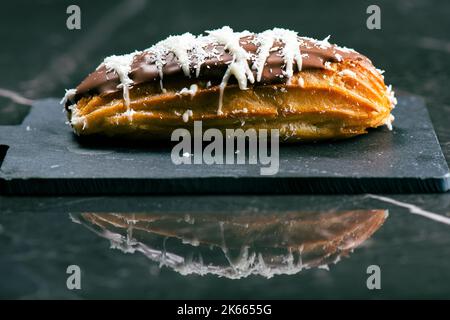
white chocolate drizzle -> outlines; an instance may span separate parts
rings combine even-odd
[[[165,57],[170,51],[176,56],[179,64],[185,76],[190,77],[191,75],[191,63],[195,60],[196,62],[194,67],[196,76],[197,78],[199,76],[201,67],[202,66],[207,55],[203,47],[207,44],[207,37],[201,36],[196,37],[190,33],[186,33],[178,36],[171,36],[166,39],[159,42],[146,50],[153,55],[154,62],[157,67],[160,79],[160,85],[162,92],[166,92],[163,85],[163,68],[166,63]]]
[[[297,33],[293,31],[282,29],[274,29],[275,34],[279,37],[282,42],[284,42],[284,46],[282,51],[284,60],[286,65],[286,70],[285,72],[288,79],[287,83],[289,84],[291,79],[293,75],[293,68],[294,62],[297,63],[298,70],[301,71],[302,69],[302,58],[298,41]]]
[[[258,49],[258,53],[256,58],[253,64],[253,69],[255,69],[257,74],[257,82],[261,81],[262,76],[264,68],[266,61],[270,54],[270,50],[272,49],[274,41],[275,40],[273,34],[272,30],[268,30],[258,35],[257,40],[260,44],[260,46]]]
[[[240,38],[251,35],[250,32],[246,31],[237,33],[233,31],[230,27],[224,26],[223,28],[206,32],[219,44],[224,45],[224,49],[228,50],[233,58],[227,69],[220,85],[220,93],[218,111],[218,115],[222,114],[223,96],[225,88],[232,74],[235,77],[241,90],[247,90],[247,80],[254,84],[255,79],[247,61],[251,59],[251,55],[240,45]]]
[[[393,108],[397,105],[397,100],[395,96],[395,92],[392,89],[392,85],[388,85],[390,86],[387,86],[387,90],[386,91],[389,99]]]
[[[273,28],[275,29],[265,31],[256,36],[256,40],[260,45],[257,54],[257,56],[253,65],[253,68],[257,70],[257,82],[261,81],[263,71],[266,61],[269,56],[275,41],[280,41],[284,43],[284,47],[282,49],[282,53],[286,69],[285,73],[288,85],[293,75],[293,67],[295,62],[300,72],[302,69],[302,58],[298,36],[296,32],[290,30],[279,28]]]
[[[390,115],[385,119],[384,126],[385,124],[388,129],[388,130],[392,131],[393,129],[393,128],[392,124],[395,119],[395,118],[392,114],[388,114]]]
[[[108,72],[115,71],[119,77],[121,83],[118,86],[118,88],[122,88],[123,92],[123,97],[125,105],[128,111],[130,104],[129,89],[133,82],[129,77],[129,74],[131,70],[131,64],[136,53],[137,52],[129,54],[118,56],[115,55],[105,58],[103,62],[99,67],[103,65],[105,66]]]
[[[68,101],[72,100],[75,95],[76,95],[77,91],[76,89],[65,89],[66,92],[63,98],[61,99],[60,104],[65,105]]]
[[[188,88],[184,88],[180,90],[180,91],[176,93],[176,95],[183,96],[190,95],[192,99],[194,97],[198,90],[198,86],[196,84],[192,84],[188,90]]]
[[[151,52],[158,53],[157,56],[163,56],[169,52],[172,52],[176,56],[185,76],[190,77],[190,64],[189,51],[192,50],[196,43],[196,37],[190,33],[186,33],[178,36],[170,36],[166,39],[159,42],[148,50]],[[156,59],[158,60],[162,58]]]

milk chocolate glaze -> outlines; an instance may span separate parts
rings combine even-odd
[[[151,48],[134,54],[128,75],[132,82],[130,86],[153,82],[159,82],[163,79],[178,79],[182,77],[208,81],[215,85],[219,84],[234,57],[232,52],[222,44],[212,41],[203,47],[206,54],[204,60],[199,64],[194,54],[189,57],[189,74],[183,72],[182,65],[174,52],[169,51],[165,52],[163,57],[156,57]],[[301,55],[301,69],[326,69],[327,63],[340,62],[345,59],[362,60],[368,60],[368,58],[351,49],[344,48],[328,43],[327,39],[320,41],[303,37],[297,37]],[[69,103],[74,103],[82,97],[92,95],[118,92],[122,90],[120,86],[121,82],[119,76],[115,70],[107,69],[106,64],[101,64],[94,72],[90,74],[77,86],[75,95]],[[273,44],[265,61],[260,79],[253,85],[261,85],[287,82],[286,71],[286,61],[283,50],[285,43],[280,40],[274,40]],[[258,43],[258,34],[250,34],[239,38],[239,45],[249,54],[247,62],[256,79],[256,71],[254,65],[260,51],[261,43]],[[300,71],[298,65],[294,63],[294,72]]]

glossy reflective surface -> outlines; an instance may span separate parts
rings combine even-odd
[[[397,205],[368,196],[195,197],[75,198],[2,198],[1,206],[0,261],[2,276],[2,296],[27,298],[100,298],[379,298],[418,298],[449,297],[450,237],[448,219],[440,222],[432,219],[446,216],[449,204],[444,195],[430,196],[396,196]],[[82,290],[69,292],[66,287],[66,267],[73,264],[79,265],[82,271]],[[367,267],[371,265],[378,265],[381,270],[381,290],[367,290]],[[408,203],[421,206],[425,202],[431,203],[431,197],[435,197],[434,215],[401,207]]]
[[[450,193],[420,195],[298,196],[148,197],[36,198],[0,197],[0,298],[343,298],[450,298]],[[237,29],[265,30],[275,25],[291,28],[310,36],[323,38],[330,34],[337,43],[353,47],[371,58],[376,66],[386,70],[386,79],[395,89],[424,97],[447,160],[450,155],[450,113],[448,84],[450,67],[448,1],[377,1],[382,10],[382,29],[373,31],[365,28],[367,1],[311,2],[291,1],[274,5],[247,3],[231,1],[219,9],[212,1],[180,2],[135,1],[109,2],[79,1],[83,16],[81,31],[70,31],[65,28],[67,1],[16,1],[2,4],[0,19],[9,28],[0,28],[0,71],[0,88],[11,90],[31,99],[62,95],[63,91],[77,83],[106,55],[129,52],[133,48],[144,48],[167,35],[189,31],[194,33],[228,24]],[[18,124],[28,107],[18,104],[0,94],[0,124]],[[117,213],[122,221],[157,219],[127,237],[128,226],[94,223],[89,217],[113,219]],[[79,265],[82,271],[81,291],[71,291],[66,288],[66,267],[73,264]],[[368,290],[366,284],[370,264],[381,268],[381,290]],[[180,272],[182,264],[169,264],[168,255],[175,260],[193,263],[197,272]],[[122,250],[136,247],[137,242],[157,251],[156,258],[139,250]],[[316,251],[313,259],[307,259],[307,244],[315,244],[324,250]],[[370,232],[354,233],[358,225],[366,226],[372,221],[374,225]],[[349,236],[361,240],[351,243],[352,251],[341,243]],[[209,265],[220,271],[201,275],[202,266]],[[309,268],[301,268],[299,249],[303,246],[302,264],[315,261]],[[115,248],[111,248],[111,239],[103,237],[106,231],[114,233]],[[271,277],[260,270],[285,270]],[[334,263],[336,254],[342,257],[336,265],[323,258],[328,255]],[[349,225],[343,217],[356,214]],[[225,247],[222,241],[220,224],[224,227]],[[330,271],[316,267],[328,263]],[[266,268],[261,268],[259,254]]]

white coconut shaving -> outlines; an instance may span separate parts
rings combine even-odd
[[[240,46],[240,38],[251,35],[251,33],[247,31],[239,32],[235,32],[228,26],[224,26],[224,28],[208,31],[207,32],[213,40],[224,47],[232,56],[232,60],[227,69],[220,85],[220,97],[218,110],[218,114],[222,114],[223,94],[225,88],[231,75],[235,77],[241,90],[247,90],[247,81],[254,83],[255,80],[252,72],[248,64],[248,60],[251,58],[250,53]]]

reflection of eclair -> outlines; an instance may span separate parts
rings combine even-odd
[[[140,251],[151,259],[164,264],[181,273],[214,274],[231,278],[240,278],[254,273],[269,277],[276,274],[295,273],[305,268],[317,267],[333,263],[366,240],[380,227],[386,218],[388,212],[381,210],[357,210],[331,213],[311,213],[299,212],[268,214],[245,214],[233,215],[209,213],[205,214],[115,214],[87,213],[81,214],[81,219],[84,224],[97,230],[99,234],[111,240],[113,246],[128,252]],[[195,261],[187,257],[198,256],[202,259]]]
[[[279,129],[281,138],[285,140],[315,140],[333,138],[343,138],[365,133],[368,129],[391,123],[392,117],[390,113],[395,104],[393,93],[385,84],[381,73],[374,67],[369,59],[353,50],[330,44],[327,39],[321,41],[299,36],[295,32],[283,29],[273,29],[258,34],[247,32],[236,33],[227,26],[217,30],[209,31],[204,36],[194,36],[188,33],[170,37],[143,51],[121,56],[109,56],[75,89],[68,90],[64,100],[72,127],[79,136],[95,134],[133,138],[154,139],[168,137],[175,128],[182,127],[191,128],[194,120],[202,120],[205,128]]]

